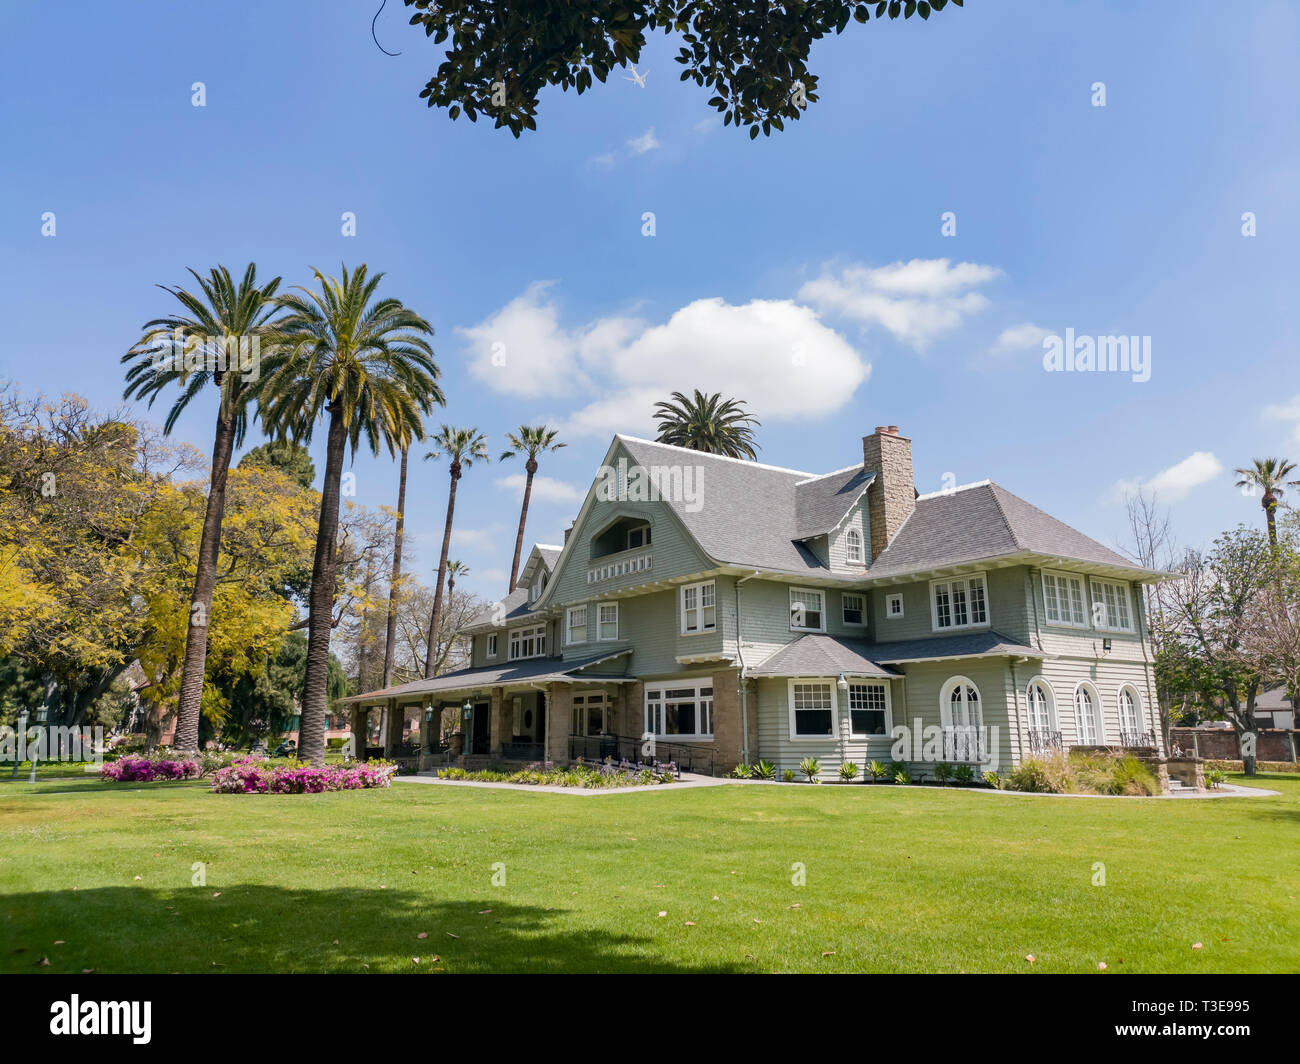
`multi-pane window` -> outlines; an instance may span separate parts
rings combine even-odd
[[[1029,727],[1034,730],[1042,732],[1051,731],[1050,696],[1045,684],[1041,681],[1032,681],[1028,688]]]
[[[1048,623],[1061,625],[1083,627],[1087,625],[1082,577],[1059,573],[1043,572],[1042,577],[1046,619]]]
[[[510,631],[509,650],[509,659],[513,660],[543,656],[546,652],[545,625],[526,628],[518,628]]]
[[[934,628],[938,630],[980,626],[988,623],[988,616],[985,577],[981,574],[932,583],[932,605]]]
[[[887,619],[898,619],[904,617],[904,603],[902,593],[891,593],[886,598],[886,605],[885,614]]]
[[[598,606],[598,640],[603,641],[618,640],[618,603],[603,603]]]
[[[486,638],[486,656],[490,658],[496,657],[498,649],[498,637],[496,633],[491,633]]]
[[[1092,589],[1093,619],[1095,627],[1123,631],[1133,631],[1128,584],[1095,578],[1090,579]]]
[[[884,736],[890,734],[887,687],[885,683],[851,683],[849,687],[849,700],[851,727],[851,733],[854,737],[873,736]]]
[[[789,688],[790,722],[790,738],[817,738],[834,737],[838,734],[833,683],[816,681],[791,681]]]
[[[842,615],[843,623],[847,625],[861,625],[865,623],[864,617],[865,613],[865,597],[861,594],[842,593],[841,597],[842,605]]]
[[[1087,746],[1099,744],[1102,732],[1098,701],[1094,692],[1089,686],[1081,684],[1075,691],[1075,706],[1077,715],[1080,744]]]
[[[716,630],[716,589],[713,580],[705,583],[689,585],[681,589],[681,631],[685,634]]]
[[[676,686],[662,685],[646,686],[645,728],[647,732],[662,738],[713,738],[713,688],[711,679],[695,683],[684,683]]]
[[[790,630],[825,631],[824,614],[824,592],[817,590],[792,587],[789,592],[790,612]]]
[[[650,544],[651,540],[651,533],[650,526],[647,525],[630,528],[627,532],[627,549],[636,549]]]
[[[587,623],[588,607],[583,605],[569,608],[567,612],[567,632],[566,641],[569,645],[587,642]]]
[[[846,561],[851,564],[861,564],[863,560],[863,543],[861,533],[855,529],[849,529],[846,534],[845,541]]]
[[[573,735],[600,735],[606,731],[606,715],[607,701],[603,691],[573,696]]]
[[[1132,734],[1142,731],[1142,724],[1140,706],[1135,689],[1125,685],[1119,692],[1119,712],[1121,727],[1124,731]]]

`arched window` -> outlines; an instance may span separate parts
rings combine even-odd
[[[861,564],[863,560],[863,547],[861,534],[855,529],[849,529],[846,534],[846,560],[852,564]]]
[[[1127,740],[1129,736],[1136,737],[1145,731],[1140,696],[1135,687],[1126,684],[1120,688],[1118,695],[1118,703],[1120,726],[1122,734],[1122,740]]]
[[[1054,730],[1055,707],[1054,695],[1048,682],[1040,677],[1030,681],[1027,690],[1028,714],[1028,722],[1030,729],[1041,732],[1049,732]]]
[[[1092,684],[1084,682],[1078,685],[1075,691],[1074,699],[1078,730],[1078,738],[1080,745],[1089,746],[1104,744],[1104,731],[1102,722],[1100,698]]]
[[[982,759],[983,749],[983,726],[980,694],[975,684],[964,676],[950,678],[941,690],[940,707],[944,736],[944,755],[946,760],[963,761],[974,761]]]

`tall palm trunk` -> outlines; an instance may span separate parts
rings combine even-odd
[[[211,475],[192,596],[177,713],[177,726],[174,743],[177,750],[185,752],[197,751],[210,615],[215,583],[228,473],[235,437],[235,414],[222,403],[219,409],[213,450]]]
[[[324,766],[324,729],[327,701],[329,649],[335,591],[337,555],[337,535],[340,501],[340,483],[347,437],[342,410],[337,401],[330,405],[330,420],[327,442],[327,454],[315,551],[309,605],[307,665],[299,732],[298,756],[315,766]]]
[[[398,592],[401,573],[404,520],[409,448],[404,447],[401,452],[399,489],[392,569],[386,628],[386,637],[382,687],[387,688],[392,684],[395,654]]]
[[[1261,501],[1266,515],[1267,531],[1270,543],[1273,548],[1277,547],[1276,519],[1275,514],[1278,503],[1275,495],[1270,491],[1265,493]]]
[[[452,531],[457,486],[461,473],[461,465],[459,461],[452,461],[450,468],[450,484],[445,526],[436,585],[435,596],[429,627],[426,656],[425,679],[430,678],[434,675],[437,662],[437,634],[441,618],[444,585],[447,570],[450,540]]]
[[[509,591],[513,592],[516,588],[522,548],[524,539],[526,521],[530,502],[531,489],[538,466],[537,459],[530,457],[526,464],[526,482],[522,505],[509,584]]]

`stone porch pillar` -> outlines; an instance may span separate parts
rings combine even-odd
[[[507,720],[507,714],[510,703],[505,697],[502,687],[492,687],[491,692],[490,715],[490,752],[493,757],[502,756],[503,744],[512,738],[512,722]]]
[[[387,705],[385,734],[381,738],[385,758],[391,758],[400,746],[404,719],[404,710],[399,707],[396,699],[389,699]]]
[[[546,736],[547,760],[565,763],[569,758],[569,739],[572,723],[572,686],[568,684],[553,684],[548,687]]]

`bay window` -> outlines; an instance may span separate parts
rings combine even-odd
[[[712,678],[695,681],[685,681],[673,684],[647,685],[645,693],[645,731],[658,738],[671,739],[713,739],[713,693]]]

